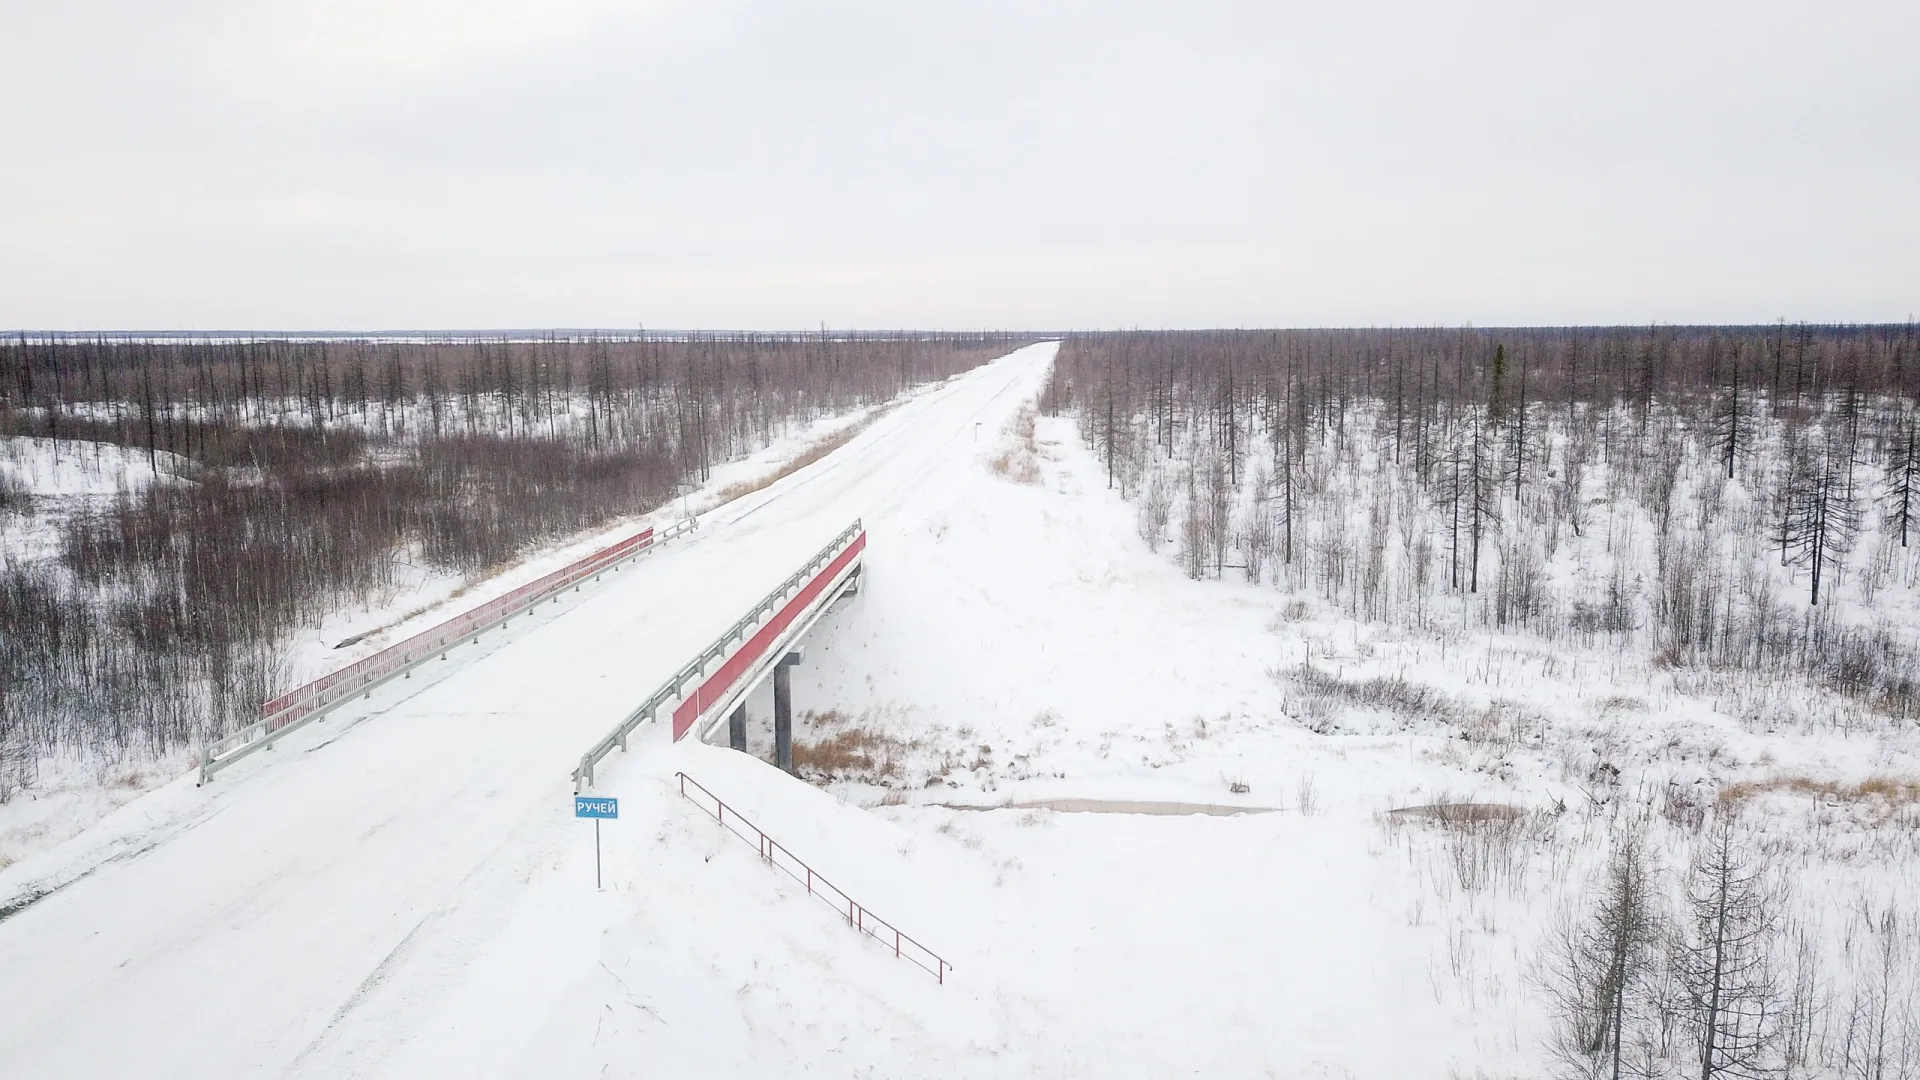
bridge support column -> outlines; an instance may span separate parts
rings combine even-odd
[[[802,653],[799,649],[786,654],[775,666],[773,675],[774,705],[775,764],[779,768],[790,773],[794,771],[792,752],[792,722],[790,672],[791,667],[801,662]]]
[[[744,697],[731,714],[729,718],[729,745],[731,749],[744,752],[747,748],[746,741],[747,709]]]

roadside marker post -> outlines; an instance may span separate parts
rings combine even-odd
[[[618,819],[618,798],[605,798],[590,796],[575,796],[575,818],[593,818],[595,830],[596,890],[602,888],[600,833],[600,821],[604,819]]]

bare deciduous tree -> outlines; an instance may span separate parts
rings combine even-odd
[[[1619,1080],[1655,1004],[1647,975],[1664,929],[1664,917],[1648,860],[1638,841],[1631,838],[1616,848],[1594,889],[1595,903],[1583,919],[1565,921],[1551,939],[1538,979],[1555,1015],[1548,1049],[1575,1077]]]
[[[1709,830],[1689,874],[1685,917],[1673,939],[1672,958],[1682,999],[1677,1004],[1693,1049],[1696,1075],[1702,1080],[1756,1080],[1771,1075],[1776,1063],[1779,1030],[1778,991],[1773,955],[1779,931],[1778,916],[1761,871],[1741,849],[1731,821],[1723,818]]]

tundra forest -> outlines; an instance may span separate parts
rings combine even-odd
[[[1453,920],[1448,955],[1433,984],[1480,1009],[1549,1008],[1548,1058],[1566,1076],[1920,1077],[1920,781],[1911,774],[1920,691],[1920,342],[1914,327],[1755,327],[1141,333],[1069,336],[1040,407],[1072,416],[1110,485],[1135,507],[1141,535],[1196,579],[1237,579],[1297,596],[1300,618],[1325,630],[1272,670],[1291,720],[1334,736],[1439,732],[1462,767],[1498,780],[1538,767],[1575,793],[1544,810],[1464,803],[1431,819],[1390,815],[1383,834],[1429,874],[1441,910],[1409,909],[1408,920]],[[1867,779],[1842,785],[1795,771],[1794,760],[1814,744],[1841,748]],[[1493,945],[1497,926],[1534,919],[1546,928],[1514,956]],[[1399,674],[1426,661],[1424,681]]]
[[[155,479],[99,500],[36,497],[0,472],[0,628],[0,801],[26,781],[36,759],[62,750],[113,757],[163,755],[216,737],[257,716],[260,703],[296,682],[285,655],[294,629],[390,591],[399,573],[422,570],[471,578],[541,545],[661,506],[712,469],[816,418],[882,405],[909,387],[972,367],[1009,347],[994,336],[840,336],[814,335],[422,343],[282,340],[179,343],[18,339],[0,346],[0,432],[12,453],[98,457],[117,448]]]
[[[1292,747],[1287,791],[1219,785],[1305,819],[1350,806],[1371,855],[1405,869],[1415,888],[1376,901],[1444,945],[1368,955],[1495,1042],[1493,1057],[1564,1077],[1920,1079],[1920,372],[1920,328],[1779,325],[1074,333],[1064,337],[1037,399],[979,453],[999,509],[1031,496],[1063,520],[1089,488],[1156,582],[1265,613],[1272,666],[1251,675],[1268,695],[1237,716],[1237,694],[1194,686],[1207,715],[1151,717],[1153,769],[1202,739],[1226,760]],[[1003,355],[1035,335],[820,335],[572,340],[151,342],[20,339],[0,347],[0,429],[10,453],[42,469],[37,487],[0,483],[0,799],[52,757],[154,761],[230,731],[299,678],[298,642],[331,614],[386,606],[421,575],[469,582],[577,535],[666,505],[722,467],[834,416],[856,424],[913,390]],[[897,807],[926,785],[898,781],[897,763],[949,758],[938,729],[878,711],[835,735],[823,715],[802,716],[801,777]],[[1395,756],[1459,786],[1394,804],[1364,771]],[[958,730],[983,776],[1043,751]],[[63,487],[61,462],[119,471],[111,488]],[[1131,744],[1117,720],[1088,757]],[[1023,598],[1071,630],[1064,601]],[[1030,740],[1064,738],[1042,713]]]

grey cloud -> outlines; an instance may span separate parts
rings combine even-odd
[[[390,4],[19,4],[0,9],[15,62],[1,70],[0,325],[134,327],[517,325],[838,326],[1169,325],[1903,318],[1920,305],[1920,213],[1909,190],[1920,168],[1920,76],[1906,53],[1920,23],[1910,4],[1552,5],[653,3],[396,0]]]

